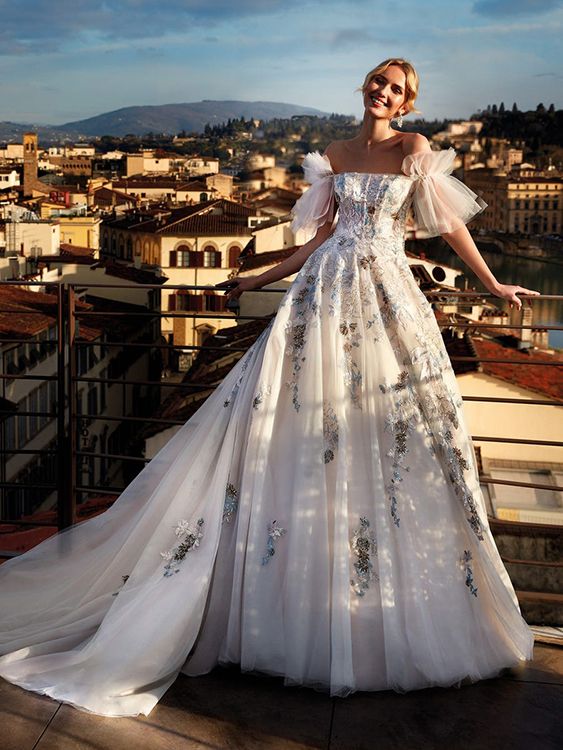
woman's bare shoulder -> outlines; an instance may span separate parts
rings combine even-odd
[[[427,138],[422,134],[414,132],[405,132],[404,136],[401,140],[401,144],[404,156],[415,153],[427,151],[431,150],[430,144]]]
[[[340,161],[342,154],[348,150],[351,142],[348,138],[341,140],[335,140],[330,142],[324,150],[323,155],[327,156],[333,168],[338,170],[338,164]]]

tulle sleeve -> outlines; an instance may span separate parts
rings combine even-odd
[[[302,229],[307,236],[307,242],[315,236],[318,228],[334,217],[335,200],[333,183],[334,175],[329,159],[316,151],[307,153],[302,164],[306,180],[311,185],[296,202],[291,210],[291,228],[294,233]]]
[[[415,178],[415,187],[413,195],[413,205],[415,220],[415,230],[424,232],[424,236],[431,237],[454,231],[464,225],[487,207],[486,203],[460,180],[451,175],[456,152],[452,147],[445,150],[421,152],[407,155],[402,162],[402,171],[407,175]]]

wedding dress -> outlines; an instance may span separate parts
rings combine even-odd
[[[454,230],[487,205],[451,174],[455,150],[407,155],[398,174],[334,172],[327,158],[314,151],[305,157],[304,170],[311,185],[293,208],[293,226],[311,234],[337,209],[335,232],[309,256],[281,301],[277,315],[192,418],[176,433],[106,512],[62,531],[0,567],[0,676],[15,684],[91,712],[109,716],[147,715],[179,674],[199,675],[222,663],[283,677],[285,684],[306,685],[342,696],[357,690],[408,690],[480,680],[532,657],[533,634],[521,615],[516,595],[491,534],[460,393],[432,310],[410,271],[404,249],[405,222],[412,207],[417,225],[430,236]]]

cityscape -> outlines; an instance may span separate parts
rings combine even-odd
[[[268,95],[250,62],[259,50],[246,51],[252,99],[240,88],[210,88],[212,98],[172,105],[174,91],[134,104],[142,83],[126,64],[129,89],[123,98],[109,86],[107,110],[75,88],[76,107],[43,93],[28,104],[18,88],[0,126],[0,563],[23,554],[58,532],[107,511],[131,482],[205,402],[269,326],[297,273],[230,301],[216,285],[231,279],[252,277],[295,255],[307,240],[306,231],[292,229],[292,207],[310,187],[301,164],[309,152],[323,153],[330,142],[356,136],[362,113],[329,112],[318,92],[309,98],[296,80],[295,97],[276,88]],[[405,252],[416,283],[431,305],[461,392],[492,534],[516,593],[523,616],[535,632],[540,675],[560,687],[563,616],[563,469],[561,429],[563,340],[563,115],[555,81],[562,76],[543,69],[519,98],[509,75],[503,101],[492,102],[499,89],[470,85],[465,112],[454,94],[459,117],[433,92],[425,99],[427,115],[409,115],[401,129],[425,134],[433,151],[455,149],[454,175],[488,204],[467,226],[484,259],[500,282],[538,289],[542,294],[518,308],[491,294],[441,237],[430,237],[416,227],[414,213],[406,219]],[[235,695],[265,716],[276,703],[280,688],[231,676],[213,676],[202,678],[202,705],[211,707],[193,747],[334,747],[358,750],[374,746],[361,727],[367,713],[359,710],[348,740],[342,714],[332,735],[338,700],[332,702],[328,740],[315,738],[307,717],[281,730],[265,719],[251,740],[238,723],[244,711]],[[513,9],[515,40],[531,25],[527,2],[499,2],[472,2],[471,17],[485,24],[483,34],[498,37],[497,63],[504,72],[508,33],[502,30]],[[101,24],[114,25],[115,8],[76,43],[56,12],[52,21],[64,46],[106,51],[119,61],[125,45],[121,32],[108,33]],[[560,3],[544,3],[527,52],[539,55],[538,34],[552,50],[553,30],[561,28]],[[194,5],[204,32],[197,44],[219,49],[218,60],[232,48],[213,12]],[[56,49],[36,23],[5,54],[16,57],[29,40],[45,42],[50,79],[57,77]],[[251,3],[241,3],[241,17],[226,8],[235,36],[246,16],[263,25],[283,16],[284,5],[258,12]],[[372,32],[353,27],[332,33],[333,48],[345,52],[374,42]],[[556,706],[530,718],[546,731],[537,748],[557,747]],[[7,750],[37,747],[33,728],[20,735],[13,708]],[[77,730],[77,744],[44,745],[65,748],[88,746],[106,748],[95,725]],[[182,687],[163,722],[168,732],[189,689]],[[163,33],[151,2],[140,2],[138,18],[155,19],[154,37]],[[24,23],[15,11],[6,12],[6,34]],[[511,731],[506,710],[499,721],[498,746]],[[352,80],[348,70],[330,71],[338,88]],[[303,55],[314,55],[323,31],[317,29]],[[299,713],[299,696],[289,696],[282,711]],[[268,59],[265,75],[282,84],[278,67]],[[160,41],[147,53],[160,71]],[[215,705],[223,688],[236,708]],[[288,44],[282,21],[273,48]],[[231,83],[242,60],[220,73]],[[453,64],[458,71],[469,64],[466,49]],[[441,2],[430,11],[439,35]],[[465,25],[452,30],[455,40],[467,41]],[[306,17],[290,1],[287,18]],[[157,732],[148,749],[168,746]],[[500,692],[519,681],[517,676],[494,688]],[[438,57],[423,64],[432,70],[444,62]],[[185,43],[181,27],[171,47]],[[512,746],[535,748],[532,732],[524,744]],[[475,70],[486,74],[487,62],[481,60]],[[135,26],[131,34],[152,41]],[[554,7],[552,29],[546,12]],[[535,705],[531,691],[523,704]]]

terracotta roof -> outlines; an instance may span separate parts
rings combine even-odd
[[[4,312],[0,312],[0,338],[24,337],[37,335],[41,332],[55,326],[57,321],[56,296],[39,292],[31,292],[20,287],[9,285],[0,287],[0,307]]]
[[[247,226],[247,218],[255,214],[254,209],[245,205],[224,199],[215,199],[192,205],[171,209],[149,212],[134,211],[121,218],[103,222],[110,228],[121,229],[166,235],[181,236],[190,235],[197,236],[206,235],[210,236],[251,235],[252,229]],[[214,209],[220,209],[222,213],[213,213]]]
[[[503,346],[495,341],[475,336],[472,340],[478,357],[487,358],[500,358],[513,360],[514,364],[481,363],[482,372],[531,391],[536,392],[554,399],[563,400],[563,379],[561,375],[561,368],[554,366],[544,366],[540,364],[527,364],[543,361],[563,362],[563,358],[559,355],[553,355],[544,351],[531,349],[525,350],[519,350]],[[516,364],[519,362],[528,363],[524,365]]]
[[[92,248],[74,245],[70,243],[60,243],[60,256],[85,257],[93,258],[94,256],[95,250]]]
[[[199,180],[195,180],[183,184],[178,190],[186,191],[213,192],[219,192],[213,187],[208,187],[205,182]]]
[[[277,263],[289,257],[298,250],[300,246],[291,246],[291,247],[249,255],[244,255],[243,260],[239,268],[240,273],[241,272],[252,270],[265,266]]]
[[[0,309],[8,311],[0,314],[0,343],[3,338],[30,337],[38,335],[41,331],[54,327],[57,322],[57,296],[40,292],[31,292],[21,287],[11,285],[0,287]],[[92,296],[93,302],[76,301],[77,314],[89,310],[103,311],[108,310],[126,312],[130,314],[119,318],[98,316],[91,318],[81,317],[80,322],[78,339],[88,341],[94,340],[100,337],[104,330],[117,336],[125,336],[130,335],[139,329],[147,319],[136,317],[134,312],[139,312],[138,306]]]
[[[94,264],[93,268],[103,268],[107,275],[114,276],[125,280],[129,280],[141,284],[163,284],[168,280],[167,276],[149,269],[137,268],[133,266],[117,263],[109,259],[103,259]]]
[[[117,179],[112,181],[112,186],[120,188],[134,188],[138,189],[143,188],[154,189],[158,188],[165,189],[172,189],[176,190],[184,188],[188,181],[184,179],[177,179],[168,175],[162,175],[148,176],[140,175],[136,176],[134,175],[130,177]]]
[[[92,192],[95,201],[97,205],[118,205],[128,203],[135,204],[138,197],[116,190],[104,186],[96,189]]]

